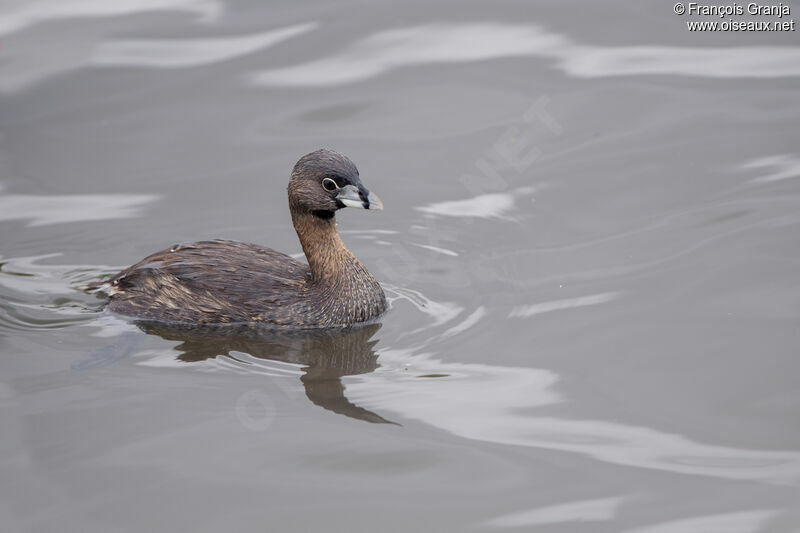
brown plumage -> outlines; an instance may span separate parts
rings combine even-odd
[[[346,206],[381,210],[382,202],[362,185],[355,165],[345,156],[329,150],[319,150],[302,157],[293,169],[288,187],[289,204],[292,220],[308,262],[303,264],[282,253],[252,244],[222,240],[204,241],[174,246],[151,255],[107,280],[89,285],[87,289],[105,289],[110,295],[109,310],[148,321],[191,324],[257,323],[268,325],[302,327],[326,327],[350,325],[374,320],[385,311],[386,301],[380,285],[346,247],[340,238],[334,212]]]

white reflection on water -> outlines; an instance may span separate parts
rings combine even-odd
[[[491,218],[507,218],[507,213],[514,208],[514,199],[511,194],[503,193],[490,193],[463,200],[449,201],[434,203],[428,205],[415,208],[417,210],[424,213],[435,215],[458,217]]]
[[[771,510],[752,510],[739,512],[703,516],[664,522],[646,527],[627,530],[623,533],[755,533],[761,531],[768,521],[774,517],[777,513]]]
[[[159,199],[159,195],[131,194],[92,194],[52,195],[0,194],[0,221],[15,220],[29,220],[28,226],[39,226],[72,222],[132,218],[140,215],[144,205]]]
[[[497,443],[580,453],[608,463],[695,475],[704,475],[730,479],[756,480],[784,484],[800,484],[800,453],[792,451],[753,450],[704,444],[680,435],[662,432],[656,429],[602,420],[589,420],[536,416],[535,408],[564,401],[554,387],[559,377],[551,371],[533,368],[445,362],[424,353],[387,349],[380,352],[381,367],[372,374],[347,378],[347,396],[354,403],[380,413],[398,413],[405,418],[418,420],[464,438]],[[427,375],[447,376],[438,378],[420,378]]]
[[[5,0],[0,5],[0,35],[12,33],[42,22],[71,18],[113,17],[151,11],[183,11],[198,14],[203,22],[209,22],[217,19],[223,10],[222,4],[216,0],[56,0]]]
[[[771,169],[771,172],[757,178],[750,180],[750,183],[764,183],[800,177],[800,157],[789,154],[784,155],[776,155],[755,159],[743,165],[742,169]]]
[[[443,338],[455,336],[468,330],[480,322],[480,321],[487,313],[484,306],[479,306],[478,308],[461,322],[443,332],[440,336]]]
[[[617,515],[618,507],[627,499],[623,497],[613,497],[600,499],[576,501],[564,503],[517,512],[497,517],[488,521],[483,525],[499,528],[508,528],[572,522],[605,521],[613,519]]]
[[[459,255],[457,252],[444,248],[436,246],[418,243],[412,243],[411,244],[418,247],[438,253],[444,255],[453,257],[457,257]]]
[[[526,318],[535,315],[554,311],[600,304],[609,302],[614,300],[618,297],[618,293],[613,292],[599,294],[539,303],[516,307],[512,309],[508,316],[513,317]]]
[[[130,321],[114,314],[103,313],[97,315],[89,325],[92,329],[91,336],[102,338],[116,338],[127,333],[136,333],[143,336],[146,335],[144,332]]]
[[[253,82],[263,85],[297,85],[306,86],[337,85],[367,79],[393,69],[405,66],[435,63],[465,62],[504,57],[531,55],[544,50],[554,53],[561,47],[568,45],[568,41],[559,35],[543,32],[537,28],[496,24],[468,24],[464,25],[427,25],[382,31],[362,39],[346,49],[339,55],[295,66],[267,71],[254,75]]]
[[[263,49],[312,30],[316,27],[317,23],[305,23],[256,34],[230,37],[220,37],[201,39],[153,39],[116,41],[102,44],[95,51],[90,63],[96,66],[129,66],[159,68],[172,68],[191,67],[228,60]]]
[[[578,77],[599,77],[654,74],[689,76],[708,78],[767,78],[800,76],[800,48],[787,46],[767,46],[700,48],[660,46],[594,47],[576,45],[572,50],[555,56],[560,60],[560,68],[569,74]]]
[[[787,46],[764,46],[701,48],[658,46],[628,46],[606,47],[579,44],[566,36],[531,25],[483,24],[427,25],[381,31],[352,44],[336,55],[298,65],[260,72],[251,76],[254,84],[268,86],[324,86],[345,84],[365,80],[395,69],[415,65],[442,63],[456,63],[513,57],[536,57],[554,60],[562,71],[575,77],[599,77],[629,75],[658,74],[719,78],[760,78],[800,76],[800,48]]]

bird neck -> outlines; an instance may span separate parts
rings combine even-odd
[[[340,237],[335,216],[323,216],[298,209],[291,209],[292,221],[310,268],[314,281],[339,279],[346,274],[345,270],[356,259],[344,244]]]

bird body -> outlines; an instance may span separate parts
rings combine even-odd
[[[191,324],[216,324],[251,323],[302,328],[344,326],[373,321],[386,310],[386,299],[380,285],[341,241],[334,212],[346,206],[381,210],[382,202],[361,184],[355,165],[341,154],[328,150],[319,150],[302,157],[294,167],[288,188],[290,213],[308,264],[304,264],[280,252],[253,244],[224,240],[202,241],[174,246],[151,255],[105,281],[89,285],[88,289],[102,289],[110,295],[108,310],[152,322]]]

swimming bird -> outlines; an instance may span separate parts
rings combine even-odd
[[[355,164],[344,155],[322,148],[301,157],[293,168],[287,190],[292,222],[307,260],[305,264],[277,251],[257,245],[227,240],[210,240],[176,245],[153,254],[106,280],[82,288],[90,290],[101,290],[109,295],[108,310],[149,322],[189,324],[219,324],[248,323],[301,328],[346,326],[373,321],[385,311],[387,305],[382,287],[340,239],[335,212],[346,207],[374,210],[383,209],[382,201],[362,184]]]

